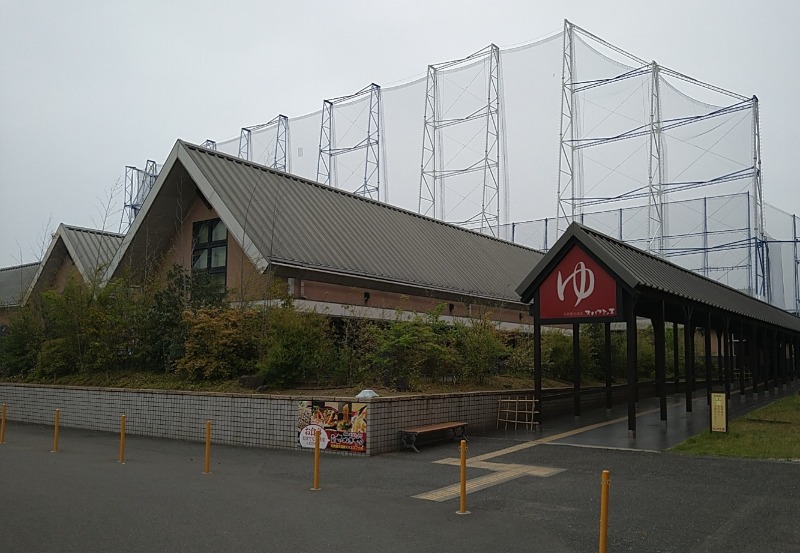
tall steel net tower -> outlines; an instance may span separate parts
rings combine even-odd
[[[263,130],[265,133],[270,127],[275,127],[274,155],[269,155],[273,152],[267,152],[268,156],[267,166],[285,172],[290,171],[290,160],[288,155],[289,149],[289,126],[288,117],[284,115],[278,115],[267,123],[241,128],[238,151],[238,157],[249,161],[253,161],[253,133]]]
[[[338,157],[354,152],[363,150],[365,154],[363,180],[353,193],[377,200],[386,201],[386,191],[381,195],[382,174],[381,145],[381,87],[373,83],[352,95],[323,100],[317,169],[317,181],[328,186],[339,187],[339,181],[336,161]],[[342,108],[348,106],[357,106],[366,101],[355,116],[349,119],[350,125],[345,134],[355,127],[361,129],[366,116],[366,136],[352,146],[339,146],[337,140],[334,108],[337,107],[336,114],[340,113]]]
[[[140,211],[145,200],[150,191],[153,187],[158,176],[160,168],[156,162],[152,160],[148,160],[143,170],[133,166],[125,166],[125,173],[124,196],[124,204],[121,217],[119,232],[123,233],[127,231]]]
[[[418,213],[474,229],[493,236],[499,236],[501,224],[507,221],[508,197],[501,161],[504,155],[500,49],[494,44],[463,59],[429,65],[427,74],[425,109],[418,209]],[[482,94],[478,95],[473,90],[475,83],[484,85]]]
[[[566,20],[563,33],[560,140],[556,229],[557,237],[572,220],[596,225],[602,221],[596,206],[620,206],[630,214],[624,224],[629,227],[638,219],[636,203],[646,198],[642,231],[634,229],[641,247],[660,257],[693,256],[699,248],[686,246],[692,234],[700,229],[670,231],[670,221],[685,229],[686,214],[672,218],[668,212],[675,199],[688,199],[686,192],[703,187],[726,185],[727,194],[747,193],[751,199],[748,236],[749,260],[742,260],[750,269],[746,291],[770,302],[768,239],[764,225],[758,101],[697,80],[673,70],[634,56]],[[736,248],[739,244],[717,244],[710,238],[706,219],[702,233],[704,244],[702,265],[705,275],[709,275],[708,251],[713,248]],[[746,132],[738,125],[752,121],[750,136],[752,159],[745,162],[743,138]],[[690,93],[709,98],[708,102],[693,99]],[[622,239],[623,218],[620,210],[619,232]]]

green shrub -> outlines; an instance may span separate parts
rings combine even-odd
[[[509,355],[505,363],[505,367],[507,374],[518,376],[526,376],[533,377],[534,361],[534,342],[532,333],[515,332],[511,336],[509,341],[512,344]]]
[[[267,385],[275,387],[286,387],[318,379],[322,376],[336,374],[337,354],[333,341],[333,332],[328,317],[312,312],[306,312],[295,309],[290,303],[282,307],[268,309],[260,315],[265,318],[264,330],[260,340],[261,355],[256,365],[259,374],[263,376]]]
[[[25,374],[33,371],[36,365],[38,353],[44,338],[44,329],[42,320],[38,312],[32,306],[25,306],[12,315],[10,323],[5,334],[0,340],[0,373],[11,375]]]
[[[73,355],[74,352],[65,338],[54,338],[43,342],[37,356],[36,369],[36,374],[40,376],[62,376],[72,373],[77,363]]]
[[[236,377],[253,370],[257,356],[258,348],[257,330],[258,312],[247,309],[202,308],[195,310],[184,311],[183,320],[187,329],[184,356],[177,360],[176,371],[180,374],[191,379],[220,379]]]
[[[475,318],[466,323],[456,322],[455,327],[455,348],[460,358],[461,374],[463,380],[479,384],[483,384],[487,376],[497,373],[501,364],[511,353],[510,349],[506,344],[503,336],[488,315],[484,315],[479,318]]]
[[[154,369],[168,372],[176,368],[177,361],[184,356],[184,348],[188,331],[183,315],[186,310],[197,310],[203,308],[221,308],[224,304],[224,296],[217,291],[216,286],[205,272],[192,275],[182,266],[174,265],[168,273],[164,285],[153,294],[153,300],[143,317],[144,332],[146,336],[141,345],[141,353],[146,363]]]
[[[411,389],[422,378],[438,378],[456,373],[459,367],[457,359],[444,324],[438,320],[438,315],[435,311],[426,317],[415,315],[406,320],[399,311],[395,320],[385,324],[372,326],[369,331],[372,348],[367,355],[371,373],[376,382],[402,390]]]

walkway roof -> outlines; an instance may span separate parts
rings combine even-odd
[[[800,318],[738,290],[678,266],[578,223],[572,223],[569,228],[516,289],[524,302],[530,302],[536,289],[574,243],[579,243],[616,278],[617,282],[632,295],[652,299],[662,299],[673,305],[680,304],[713,312],[800,333]]]

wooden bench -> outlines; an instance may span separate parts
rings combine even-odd
[[[447,431],[451,431],[453,435],[448,435],[448,439],[461,439],[468,440],[466,433],[467,422],[446,422],[414,427],[400,430],[400,435],[405,448],[413,449],[415,452],[419,452],[416,446],[417,437],[421,435]]]

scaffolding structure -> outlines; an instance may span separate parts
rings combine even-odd
[[[427,71],[424,121],[418,209],[418,213],[464,226],[492,236],[499,236],[499,226],[507,221],[507,207],[501,210],[501,206],[507,206],[507,187],[503,186],[501,160],[504,154],[502,137],[503,131],[500,49],[495,44],[491,45],[465,58],[429,66]],[[450,73],[479,65],[483,65],[485,76],[485,104],[468,107],[464,113],[449,115],[453,110],[458,111],[457,101],[464,95],[459,95],[450,106],[443,107],[442,95],[445,77]],[[460,125],[469,125],[475,121],[483,122],[483,144],[482,153],[470,158],[461,158],[454,164],[445,157],[445,129]],[[482,177],[476,187],[481,189],[479,210],[453,221],[447,202],[447,182],[455,177],[478,173]],[[470,190],[457,190],[455,194],[458,206],[463,203]],[[464,145],[459,154],[468,148]],[[474,186],[471,181],[467,186]]]
[[[670,250],[667,208],[670,204],[668,195],[696,188],[749,179],[753,213],[750,218],[752,234],[750,242],[752,250],[750,293],[767,301],[771,299],[769,272],[768,240],[764,223],[761,173],[760,132],[757,97],[749,98],[697,80],[653,62],[646,62],[565,20],[563,35],[561,113],[557,211],[555,220],[557,236],[573,221],[583,221],[587,207],[647,197],[647,238],[642,247],[657,256],[667,257]],[[730,173],[718,174],[699,180],[669,180],[665,135],[671,130],[731,115],[743,111],[750,112],[752,120],[752,165]],[[637,141],[646,138],[647,156],[646,185],[608,196],[586,194],[584,151],[590,148],[600,148],[623,141]],[[649,113],[645,122],[628,122],[628,127],[601,134],[596,126],[587,131],[581,128],[585,109],[592,109],[592,103],[583,99],[588,91],[602,87],[610,87],[631,79],[641,79],[647,90]],[[662,87],[666,77],[710,91],[732,103],[718,107],[710,106],[704,113],[673,116],[666,119],[662,116]],[[619,71],[614,75],[584,77],[579,69],[576,48],[579,38],[609,51],[621,58]]]
[[[154,160],[147,160],[144,170],[133,166],[125,166],[124,199],[124,204],[121,216],[119,232],[124,233],[129,228],[140,211],[147,196],[154,185],[160,171],[160,167]]]
[[[533,42],[502,49],[492,45],[466,57],[428,66],[425,76],[383,89],[374,83],[352,95],[323,101],[321,110],[291,118],[291,148],[288,117],[280,116],[265,124],[245,128],[225,141],[205,141],[205,147],[387,202],[387,175],[402,185],[392,189],[393,205],[496,237],[541,249],[550,248],[571,221],[578,221],[793,312],[800,312],[798,241],[795,218],[763,203],[759,98],[736,94],[631,54],[566,20],[561,31]],[[126,214],[131,221],[137,211],[138,181],[148,181],[144,176],[131,177],[126,173]],[[551,218],[554,195],[558,211]]]
[[[381,201],[381,111],[381,87],[374,83],[354,94],[323,101],[317,169],[317,181],[328,186],[339,187],[336,161],[336,157],[362,150],[366,151],[363,182],[353,193]],[[368,96],[366,137],[354,145],[339,147],[336,140],[334,118],[334,106],[351,103]]]
[[[201,146],[204,148],[215,151],[217,150],[217,142],[210,139],[206,139],[202,144]]]
[[[289,125],[287,116],[280,114],[266,123],[242,128],[240,134],[238,153],[238,158],[253,162],[252,133],[254,132],[274,126],[276,130],[276,137],[272,162],[268,164],[271,168],[286,172],[289,170],[289,159],[287,154],[289,150]]]

